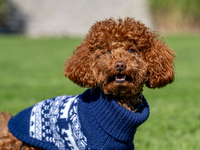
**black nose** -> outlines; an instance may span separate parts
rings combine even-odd
[[[114,66],[116,70],[120,72],[126,69],[126,63],[123,61],[119,61],[115,62]]]

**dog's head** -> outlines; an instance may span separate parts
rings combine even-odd
[[[144,84],[150,88],[158,88],[163,87],[170,83],[174,80],[174,62],[175,52],[171,49],[160,39],[158,35],[143,24],[134,20],[133,18],[127,18],[123,20],[121,19],[116,20],[110,19],[95,23],[92,27],[80,46],[74,51],[73,56],[66,61],[64,75],[66,76],[75,83],[83,87],[90,87],[94,88],[97,86],[101,88],[106,94],[118,95],[131,94],[135,94],[141,91]]]

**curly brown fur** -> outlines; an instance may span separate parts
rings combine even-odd
[[[9,132],[7,124],[8,124],[8,122],[11,117],[10,113],[7,112],[5,113],[0,112],[0,149],[3,150],[19,150],[20,146],[22,150],[42,150],[42,149],[31,146],[27,144],[23,144],[22,148],[21,146],[22,144],[22,142],[16,138]]]
[[[175,52],[166,45],[160,38],[158,34],[152,31],[142,23],[131,18],[119,19],[117,21],[112,18],[104,21],[96,22],[92,27],[80,46],[75,50],[73,56],[69,59],[66,62],[64,74],[66,76],[75,83],[83,87],[90,87],[94,88],[98,85],[105,94],[111,95],[123,106],[133,110],[137,107],[138,103],[141,103],[141,100],[138,100],[138,93],[142,91],[144,85],[150,88],[161,88],[174,81],[174,70],[173,66],[174,64]],[[125,63],[125,69],[119,72],[115,67],[116,62],[121,62]],[[125,82],[120,83],[115,81],[122,79],[125,78]]]

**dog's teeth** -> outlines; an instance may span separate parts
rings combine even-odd
[[[122,83],[126,81],[126,75],[118,75],[120,76],[116,75],[115,77],[115,81],[118,83]]]

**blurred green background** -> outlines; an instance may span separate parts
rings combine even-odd
[[[147,0],[151,10],[156,26],[159,31],[163,31],[172,33],[173,32],[194,32],[198,31],[199,33],[200,25],[200,0]]]
[[[177,58],[175,64],[176,75],[175,82],[162,89],[151,90],[147,88],[144,89],[144,94],[150,106],[150,117],[144,124],[139,127],[134,139],[135,145],[135,149],[142,150],[196,150],[200,149],[200,103],[199,99],[200,95],[199,88],[200,90],[200,67],[200,36],[199,32],[200,16],[200,0],[176,0],[178,1],[169,0],[165,1],[161,0],[149,0],[149,5],[157,28],[165,38],[165,42],[177,53]],[[0,94],[1,98],[0,103],[0,111],[10,111],[13,116],[22,109],[29,107],[42,100],[64,94],[71,95],[82,93],[85,89],[77,86],[68,79],[63,76],[64,63],[67,58],[70,57],[73,51],[80,43],[83,38],[73,38],[69,37],[55,38],[42,38],[32,39],[22,35],[4,34],[0,34]],[[3,14],[0,0],[0,16]]]

